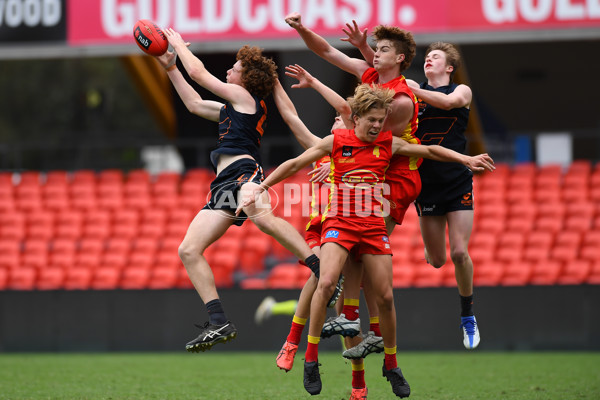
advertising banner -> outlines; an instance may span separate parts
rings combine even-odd
[[[303,24],[324,36],[343,36],[341,29],[346,22],[356,20],[359,26],[371,28],[379,24],[395,25],[417,33],[552,29],[600,27],[600,0],[363,0],[88,0],[69,2],[68,40],[70,44],[112,43],[130,39],[132,26],[137,19],[150,19],[163,27],[172,27],[186,39],[194,42],[203,41],[281,39],[297,37],[296,33],[285,24],[284,18],[289,12],[301,12]]]
[[[338,0],[0,0],[0,46],[10,43],[61,41],[71,46],[120,45],[131,42],[132,28],[137,19],[150,19],[162,27],[171,27],[180,32],[185,39],[194,42],[207,42],[297,38],[297,34],[284,22],[286,14],[296,11],[301,13],[303,24],[322,35],[328,37],[341,37],[346,22],[356,21],[360,27],[371,28],[379,24],[395,25],[419,34],[513,31],[558,30],[600,28],[600,0]]]

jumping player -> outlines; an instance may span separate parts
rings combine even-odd
[[[437,160],[463,163],[474,170],[493,169],[493,162],[488,155],[469,157],[438,146],[422,146],[408,143],[392,136],[390,131],[382,132],[382,127],[395,93],[389,89],[359,85],[353,98],[349,100],[355,129],[338,129],[296,158],[286,161],[255,189],[254,193],[247,194],[237,212],[255,202],[268,187],[279,182],[326,155],[331,154],[332,193],[327,211],[324,216],[321,252],[321,276],[311,302],[310,319],[307,350],[305,356],[304,387],[312,396],[321,392],[321,383],[318,365],[318,345],[326,311],[327,300],[335,290],[336,282],[350,251],[355,248],[365,267],[365,273],[369,276],[380,314],[385,356],[382,372],[391,384],[393,392],[400,397],[407,397],[410,393],[410,388],[397,365],[396,354],[396,319],[392,288],[392,271],[391,250],[383,217],[384,212],[381,194],[386,171],[393,154],[432,158]],[[364,201],[357,202],[357,197]]]

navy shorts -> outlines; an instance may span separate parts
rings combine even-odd
[[[238,194],[243,184],[250,182],[254,182],[259,184],[264,180],[264,176],[262,168],[254,159],[244,158],[234,162],[222,171],[210,184],[210,199],[203,209],[228,211],[235,213],[237,206],[237,200]],[[248,217],[243,211],[235,218],[234,225],[241,226]]]
[[[426,216],[443,216],[450,212],[462,210],[473,210],[473,194],[471,190],[445,202],[435,203],[426,203],[415,201],[416,210],[419,217]]]

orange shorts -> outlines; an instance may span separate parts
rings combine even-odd
[[[409,207],[417,198],[421,191],[421,180],[418,170],[399,169],[386,173],[386,178],[385,183],[389,185],[389,194],[384,194],[384,198],[389,202],[389,213],[393,220],[398,224],[402,224],[403,219],[406,212]]]
[[[357,255],[367,254],[384,255],[391,255],[392,253],[390,244],[385,225],[382,220],[380,224],[364,223],[360,221],[347,219],[339,219],[334,217],[325,219],[323,225],[321,243],[336,243],[350,252],[355,249]]]

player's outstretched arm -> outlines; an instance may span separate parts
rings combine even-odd
[[[487,153],[474,156],[468,156],[438,145],[428,145],[410,144],[398,138],[394,137],[392,150],[396,154],[426,158],[438,161],[447,162],[456,162],[464,165],[472,171],[482,171],[486,170],[491,171],[495,171],[494,161]]]
[[[469,86],[462,84],[461,83],[453,92],[449,94],[422,89],[419,86],[415,87],[411,86],[411,89],[416,96],[428,104],[439,109],[450,110],[456,108],[469,107],[472,100],[472,92]]]
[[[296,109],[293,103],[283,88],[279,80],[277,80],[274,88],[273,95],[275,103],[284,121],[288,126],[300,144],[305,150],[315,145],[319,142],[320,138],[315,135],[310,131],[299,117]]]
[[[343,70],[361,78],[366,69],[370,67],[366,61],[356,58],[352,58],[330,45],[325,39],[303,25],[301,21],[301,14],[294,12],[285,16],[285,22],[297,31],[309,49],[319,56],[323,58],[327,61]]]
[[[209,120],[217,122],[219,119],[220,108],[222,107],[222,103],[203,99],[199,94],[187,81],[176,67],[176,58],[177,56],[175,52],[168,51],[161,56],[155,57],[161,66],[167,70],[167,74],[175,89],[188,110],[194,114]]]
[[[184,67],[188,74],[195,82],[216,95],[232,103],[234,107],[238,104],[243,104],[250,108],[254,108],[254,100],[248,91],[240,85],[226,83],[217,78],[206,69],[204,63],[188,49],[189,43],[184,41],[180,34],[171,28],[166,28],[164,32],[170,45],[175,49]]]
[[[311,88],[315,90],[339,113],[345,124],[350,129],[353,125],[351,118],[351,110],[349,104],[345,99],[332,89],[324,84],[299,65],[297,64],[285,67],[285,71],[286,75],[298,80],[298,83],[292,85],[292,88]]]
[[[350,42],[354,47],[358,48],[366,62],[373,67],[374,51],[367,43],[368,33],[367,35],[368,29],[366,28],[361,31],[358,26],[354,19],[351,26],[349,23],[346,23],[347,29],[342,29],[347,36],[346,38],[341,38],[342,41]]]

